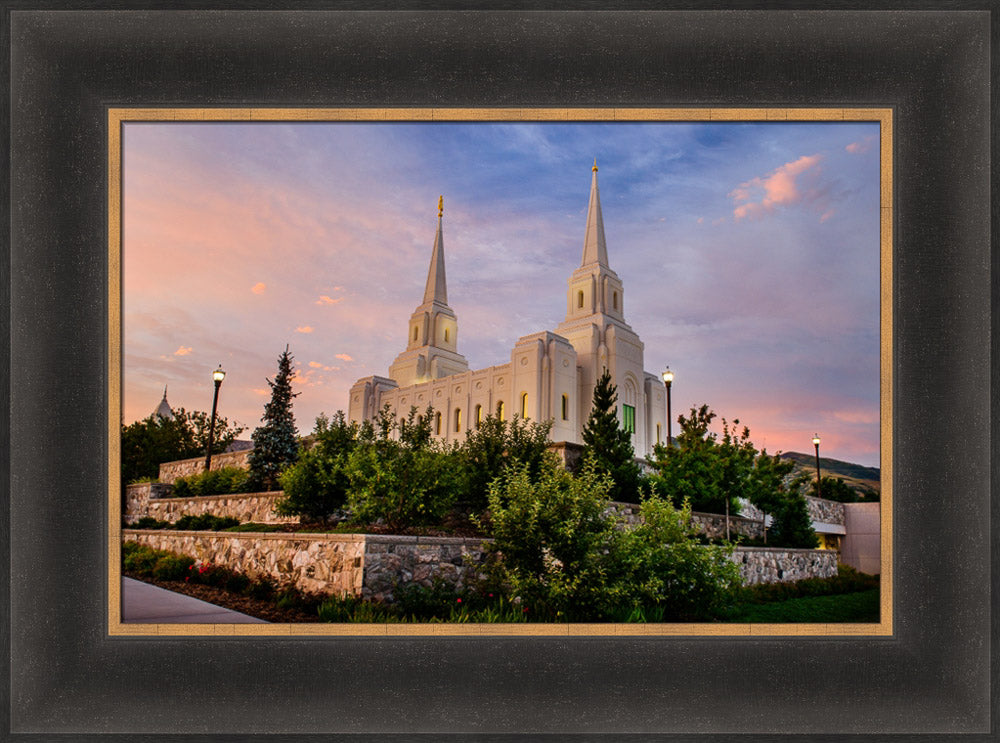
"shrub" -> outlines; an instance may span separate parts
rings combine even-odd
[[[142,529],[167,529],[171,528],[171,524],[166,521],[161,521],[149,516],[146,516],[141,518],[133,524],[129,525],[129,528]]]
[[[624,615],[622,606],[613,608],[610,613],[620,621],[690,620],[707,618],[731,602],[734,590],[740,585],[739,569],[729,558],[732,552],[732,545],[702,545],[698,527],[692,524],[690,502],[685,502],[679,510],[669,502],[650,493],[640,505],[641,523],[619,535],[617,549],[612,552],[614,579],[623,583],[631,611]]]
[[[279,479],[285,497],[276,504],[275,510],[281,515],[298,515],[310,520],[323,520],[345,505],[349,486],[349,478],[346,465],[348,456],[356,446],[359,430],[357,424],[347,424],[342,411],[338,411],[331,422],[324,415],[317,418],[314,434],[316,438],[313,448],[301,454],[297,462],[284,471]]]
[[[347,462],[351,490],[348,501],[354,520],[362,522],[375,522],[381,520],[393,529],[439,522],[452,508],[464,486],[464,471],[455,450],[430,440],[430,408],[424,416],[417,417],[413,408],[406,420],[395,422],[387,408],[380,413],[378,427],[364,433],[361,443],[351,452]]]
[[[606,513],[611,480],[606,474],[597,474],[594,461],[588,458],[577,478],[557,467],[548,466],[533,484],[524,466],[508,469],[490,488],[488,498],[493,541],[489,549],[488,573],[503,589],[527,602],[534,610],[557,619],[577,615],[592,615],[604,602],[599,595],[607,590],[603,577],[604,557],[614,541],[614,521]]]
[[[246,470],[235,467],[224,467],[219,469],[202,472],[197,474],[177,479],[173,485],[171,497],[192,497],[247,492],[249,485],[249,474]]]
[[[259,532],[263,533],[284,531],[284,527],[279,524],[270,524],[251,522],[247,522],[220,529],[220,531],[233,532]]]
[[[587,458],[577,477],[557,468],[548,468],[533,485],[523,468],[510,470],[490,488],[489,501],[494,541],[488,550],[487,575],[497,589],[522,600],[531,618],[634,621],[660,618],[689,619],[702,616],[716,606],[724,604],[739,581],[738,568],[727,559],[730,548],[700,545],[696,528],[690,524],[690,505],[679,509],[652,495],[644,499],[641,509],[644,522],[632,529],[619,529],[608,500],[611,478],[598,470],[593,458]]]
[[[478,512],[486,508],[489,485],[510,466],[524,466],[532,479],[537,478],[547,458],[553,456],[548,452],[549,438],[552,422],[539,423],[526,421],[516,415],[509,423],[499,417],[499,410],[497,415],[489,415],[473,430],[467,431],[467,437],[459,449],[468,478],[465,492],[459,498],[459,504]]]
[[[246,575],[234,572],[229,574],[225,581],[224,588],[229,591],[237,593],[241,593],[246,592],[252,582]]]
[[[203,514],[199,515],[185,515],[178,519],[173,528],[178,530],[221,531],[225,529],[239,525],[239,520],[231,517],[218,517],[211,514]]]
[[[155,563],[152,569],[152,577],[158,580],[170,581],[181,580],[188,576],[188,571],[194,563],[194,559],[187,556],[168,553],[158,558]]]
[[[125,542],[123,546],[123,571],[143,577],[148,577],[152,575],[153,569],[158,559],[166,553],[162,551],[154,550],[150,547],[133,542]]]

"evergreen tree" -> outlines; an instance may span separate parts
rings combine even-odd
[[[597,472],[609,474],[614,483],[608,494],[612,500],[638,502],[638,492],[642,477],[640,469],[636,462],[630,434],[619,425],[617,414],[617,388],[611,381],[610,372],[606,368],[594,388],[592,410],[582,434],[585,447],[584,458],[593,458]]]
[[[782,498],[777,510],[773,515],[774,519],[768,533],[768,545],[791,548],[816,548],[820,545],[812,524],[805,499],[796,489],[782,494]]]
[[[278,360],[278,372],[274,381],[267,380],[272,392],[271,400],[267,403],[262,419],[263,424],[252,433],[254,448],[248,459],[251,487],[264,491],[275,489],[278,477],[287,467],[296,461],[299,446],[292,408],[292,398],[298,395],[291,390],[292,358],[287,347]]]

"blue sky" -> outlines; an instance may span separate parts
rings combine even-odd
[[[739,419],[768,451],[810,451],[813,432],[822,434],[824,455],[876,466],[879,458],[879,127],[872,123],[510,123],[344,123],[127,123],[124,138],[123,262],[124,372],[123,418],[127,423],[152,413],[167,384],[172,405],[205,410],[211,407],[211,372],[220,362],[227,371],[219,412],[252,428],[261,416],[278,355],[288,343],[297,363],[295,412],[300,431],[309,432],[318,413],[346,408],[348,387],[361,376],[382,374],[405,345],[407,320],[421,297],[435,231],[438,195],[444,194],[444,234],[449,301],[459,318],[459,349],[475,368],[506,362],[518,336],[556,327],[566,312],[566,280],[580,261],[592,162],[596,156],[610,263],[624,282],[626,319],[645,342],[645,369],[657,373],[667,364],[674,370],[673,415],[706,402],[722,417]]]

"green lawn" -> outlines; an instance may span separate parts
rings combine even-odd
[[[758,604],[743,604],[726,616],[724,621],[744,623],[820,623],[843,622],[878,622],[880,613],[879,602],[879,588],[855,593],[797,598],[772,603]]]

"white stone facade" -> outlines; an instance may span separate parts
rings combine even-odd
[[[347,420],[357,422],[372,419],[387,404],[397,417],[405,417],[413,405],[422,413],[428,405],[434,407],[433,435],[447,441],[462,441],[481,419],[502,407],[502,416],[509,421],[514,415],[531,420],[552,421],[551,440],[582,443],[581,433],[590,414],[594,385],[606,367],[618,392],[618,418],[631,432],[636,456],[643,456],[666,437],[666,398],[660,376],[644,371],[644,345],[625,320],[623,282],[609,266],[595,165],[593,172],[582,260],[568,280],[566,319],[552,331],[543,331],[520,337],[510,355],[510,363],[472,371],[457,347],[458,319],[447,303],[441,212],[439,219],[424,298],[409,320],[406,348],[390,367],[388,377],[372,376],[359,379],[351,389]]]

